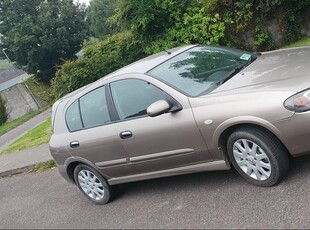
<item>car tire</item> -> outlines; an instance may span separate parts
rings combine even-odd
[[[89,199],[96,204],[101,205],[108,203],[112,198],[114,191],[114,187],[112,187],[108,184],[106,180],[101,174],[91,167],[82,163],[75,168],[74,173],[74,179],[76,184],[83,194]]]
[[[280,182],[287,172],[289,168],[289,155],[286,149],[280,141],[268,132],[257,128],[241,128],[232,133],[229,137],[227,143],[227,150],[229,158],[234,167],[241,176],[247,181],[258,186],[273,186]]]

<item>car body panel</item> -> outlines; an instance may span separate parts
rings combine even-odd
[[[211,161],[212,159],[207,149],[206,143],[205,143],[193,118],[193,115],[191,109],[183,109],[182,111],[171,113],[167,113],[154,118],[148,117],[144,117],[137,119],[115,123],[118,134],[129,129],[132,133],[132,137],[121,141],[129,156],[129,161],[136,166],[134,167],[138,170],[137,173],[141,173],[167,169],[202,162]]]
[[[222,154],[218,151],[220,135],[228,128],[239,124],[254,124],[270,129],[271,124],[278,121],[292,117],[294,113],[285,109],[281,103],[292,93],[288,92],[273,92],[272,95],[273,95],[272,99],[270,97],[270,93],[266,92],[267,93],[261,93],[259,97],[257,97],[257,93],[237,94],[218,96],[210,95],[209,97],[197,98],[189,98],[197,124],[204,138],[207,142],[208,148],[214,159],[222,159]],[[274,102],[270,104],[271,99]],[[275,129],[269,131],[275,132]],[[269,103],[266,104],[267,99]]]
[[[297,92],[306,89],[310,87],[309,80],[310,67],[309,63],[310,51],[310,47],[299,47],[301,48],[287,49],[264,53],[260,56],[252,63],[232,78],[212,92],[211,94],[216,94],[219,92],[225,93],[224,92],[237,94],[247,92],[259,92],[266,91],[270,92],[275,91],[284,91]]]
[[[134,173],[133,166],[128,164],[128,156],[121,143],[116,132],[115,128],[115,124],[109,124],[107,125],[101,126],[87,129],[76,132],[72,132],[67,135],[66,139],[68,142],[67,147],[70,152],[72,156],[87,159],[91,162],[96,165],[101,172],[108,177],[122,176]],[[70,148],[70,141],[78,141],[80,145],[78,148]]]
[[[67,168],[71,163],[80,162],[87,164],[101,172],[110,184],[116,184],[139,180],[201,171],[230,169],[229,163],[221,145],[220,139],[223,132],[231,127],[247,124],[259,126],[273,133],[283,144],[292,156],[296,156],[309,153],[310,149],[309,135],[310,131],[307,127],[310,117],[310,112],[298,113],[287,110],[283,105],[284,101],[297,92],[310,88],[310,47],[294,48],[262,53],[256,60],[226,82],[218,87],[208,94],[197,97],[189,97],[161,81],[149,76],[147,72],[158,65],[195,46],[191,45],[177,48],[148,57],[112,73],[101,79],[71,93],[57,101],[53,106],[52,121],[53,134],[50,141],[50,150],[59,167],[60,173],[68,180]],[[124,121],[114,120],[111,124],[76,132],[69,132],[64,119],[67,108],[77,99],[90,91],[114,81],[131,78],[145,80],[161,89],[173,98],[182,106],[182,110],[174,113],[169,112],[155,117],[146,116]],[[133,133],[133,138],[121,140],[119,134],[127,129]],[[72,149],[69,142],[79,140],[82,149]]]
[[[295,113],[294,116],[287,120],[282,120],[277,122],[273,124],[277,129],[281,135],[282,142],[286,147],[292,156],[296,157],[310,153],[310,143],[309,139],[310,135],[310,130],[308,125],[310,120],[310,111],[302,113]]]
[[[132,137],[128,139],[120,139],[121,142],[129,157],[129,162],[134,165],[138,173],[142,173],[176,167],[202,162],[211,161],[212,159],[207,149],[206,143],[202,137],[194,120],[191,108],[187,98],[183,95],[167,86],[154,78],[139,74],[130,74],[117,77],[107,82],[128,79],[136,79],[145,80],[164,91],[173,98],[178,97],[178,102],[182,107],[181,111],[174,113],[168,113],[155,117],[146,116],[128,120],[116,122],[115,125],[118,135],[124,131],[128,131],[132,132]]]
[[[124,177],[119,177],[108,179],[108,183],[111,185],[125,183],[143,180],[150,179],[165,177],[179,175],[185,174],[194,173],[205,171],[209,171],[226,170],[230,169],[230,165],[226,163],[223,159],[218,161],[214,161],[210,162],[200,163],[174,168],[163,170],[159,170],[151,172],[138,174]]]

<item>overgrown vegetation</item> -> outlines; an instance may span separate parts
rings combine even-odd
[[[3,71],[7,70],[13,67],[13,66],[8,60],[4,59],[0,59],[0,72]]]
[[[49,118],[48,120],[39,125],[31,130],[8,146],[2,153],[3,154],[7,154],[17,152],[23,150],[28,149],[44,144],[48,143],[49,140],[51,136],[50,125],[51,127],[51,121]]]
[[[310,7],[310,0],[293,1],[289,0],[271,0],[263,1],[241,0],[234,1],[218,0],[156,0],[152,1],[146,0],[120,0],[111,4],[106,1],[93,0],[88,11],[89,23],[93,35],[104,39],[96,43],[91,43],[84,46],[85,56],[77,60],[68,61],[58,69],[56,76],[52,82],[54,97],[58,98],[72,91],[96,80],[119,68],[144,56],[177,46],[192,43],[214,44],[261,51],[276,48],[273,38],[267,28],[267,20],[277,20],[284,32],[284,44],[297,40],[301,34],[296,17],[304,10]],[[245,34],[250,31],[254,32],[253,43],[249,45],[245,41]],[[95,19],[102,9],[102,32],[99,31],[100,25]],[[107,18],[111,13],[111,9],[114,9],[114,13],[111,17]],[[106,34],[115,32],[112,36]],[[109,30],[112,26],[114,30]],[[93,31],[98,31],[97,35]]]
[[[78,5],[74,5],[71,0],[57,0],[53,1],[35,0],[3,0],[0,4],[0,32],[4,35],[3,44],[16,63],[21,66],[27,66],[28,72],[36,74],[40,81],[49,81],[52,77],[52,94],[54,98],[58,98],[72,91],[96,80],[119,68],[144,56],[177,46],[193,43],[198,43],[229,46],[254,51],[262,51],[276,48],[280,41],[274,42],[274,31],[268,30],[268,22],[276,20],[283,35],[279,45],[284,45],[295,41],[301,37],[301,31],[299,23],[300,15],[308,15],[310,4],[310,0],[268,0],[264,1],[238,0],[233,1],[223,0],[121,0],[114,1],[104,0],[92,0],[87,10]],[[49,94],[46,87],[40,88],[35,80],[31,80],[28,85],[39,88],[33,92],[39,97],[49,101]],[[74,53],[78,51],[87,32],[89,37],[95,37],[83,43],[84,54],[82,58],[75,59]],[[54,78],[55,70],[58,64],[58,70]]]
[[[0,94],[0,126],[4,124],[7,120],[8,118],[8,114],[6,110],[5,101],[1,96]]]
[[[293,43],[286,46],[284,47],[289,48],[303,46],[310,46],[310,36],[306,37],[298,41]]]
[[[55,168],[57,166],[55,161],[53,160],[51,160],[40,164],[36,166],[28,172],[43,172],[47,170]]]
[[[25,84],[33,94],[35,97],[40,99],[48,103],[54,102],[53,101],[54,97],[51,91],[52,90],[51,87],[50,83],[40,82],[34,75],[23,82],[23,84]]]

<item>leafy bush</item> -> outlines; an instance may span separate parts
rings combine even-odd
[[[85,47],[84,52],[84,56],[74,61],[68,61],[58,69],[55,77],[52,81],[52,92],[55,98],[60,98],[66,94],[92,82],[136,60],[139,59],[145,55],[142,49],[142,43],[138,40],[129,32],[121,33],[106,37],[105,39],[95,44]]]
[[[256,26],[255,29],[256,38],[255,39],[254,44],[256,48],[256,49],[260,50],[264,49],[268,49],[269,50],[274,47],[272,39],[270,34],[262,29],[260,26]]]
[[[150,47],[146,47],[146,52],[149,54],[158,52],[168,48],[172,48],[180,45],[187,44],[212,44],[216,45],[220,44],[220,40],[224,37],[225,33],[225,26],[221,19],[219,14],[216,14],[213,16],[208,15],[204,8],[195,7],[190,9],[180,20],[175,23],[174,27],[171,28],[157,40],[151,43]]]
[[[184,44],[197,43],[222,45],[260,51],[271,49],[275,47],[272,37],[267,28],[267,21],[276,19],[285,33],[285,41],[289,42],[298,38],[301,34],[296,17],[301,10],[310,6],[310,0],[293,1],[289,0],[271,0],[263,1],[241,0],[230,1],[226,0],[152,0],[119,0],[116,4],[115,14],[106,20],[118,31],[126,31],[105,37],[102,41],[84,46],[84,56],[74,61],[67,61],[63,66],[59,68],[52,82],[52,91],[54,96],[58,98],[72,91],[96,80],[146,55]],[[255,35],[251,35],[254,42],[247,47],[244,34],[248,31],[252,31]]]
[[[8,117],[8,116],[5,105],[5,101],[0,95],[0,125],[4,124],[7,121]]]

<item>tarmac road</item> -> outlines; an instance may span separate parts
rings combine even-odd
[[[0,179],[0,228],[118,228],[209,228],[310,228],[310,156],[293,159],[290,172],[283,182],[274,187],[266,188],[256,187],[246,183],[235,171],[210,172],[152,180],[121,185],[118,197],[110,203],[104,206],[98,206],[94,205],[84,197],[74,185],[69,184],[61,178],[56,169],[41,173],[22,174],[7,178]]]

